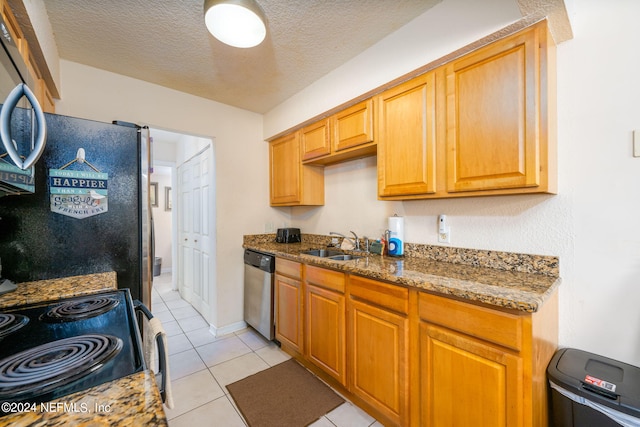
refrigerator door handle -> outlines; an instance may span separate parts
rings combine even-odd
[[[156,333],[155,338],[158,350],[159,374],[161,377],[160,394],[163,402],[166,402],[167,397],[168,375],[167,362],[168,364],[168,350],[165,346],[165,341],[162,333]],[[133,302],[135,310],[142,313],[150,322],[154,317],[150,311],[143,303],[138,300],[134,300]],[[142,323],[138,326],[142,329]]]
[[[44,150],[46,139],[46,124],[43,111],[39,103],[34,94],[28,86],[23,83],[19,83],[8,95],[0,112],[0,138],[4,146],[6,151],[16,166],[23,170],[28,169],[35,164],[40,157]],[[35,140],[33,150],[24,161],[20,158],[11,136],[11,117],[14,110],[22,96],[25,96],[33,108],[35,119]]]

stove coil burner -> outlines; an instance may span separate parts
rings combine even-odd
[[[108,312],[119,304],[119,300],[111,296],[105,296],[95,295],[84,298],[68,301],[58,304],[50,309],[40,317],[42,321],[51,322],[68,322],[90,318]]]
[[[5,337],[19,330],[29,322],[29,318],[25,316],[17,314],[18,315],[10,314],[0,313],[0,340]]]
[[[17,400],[37,396],[69,383],[99,369],[119,353],[123,346],[122,339],[108,335],[87,334],[55,341],[32,348],[0,360],[0,400]]]

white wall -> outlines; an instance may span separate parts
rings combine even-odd
[[[633,0],[602,1],[598,0],[571,2],[570,16],[575,38],[558,46],[558,118],[559,194],[399,202],[376,201],[375,159],[360,160],[325,168],[326,205],[318,208],[291,208],[288,213],[292,224],[307,233],[348,232],[377,236],[385,226],[387,216],[397,213],[406,217],[406,240],[410,242],[437,244],[436,218],[441,212],[449,216],[453,246],[559,256],[563,283],[560,288],[560,345],[583,349],[640,366],[640,220],[640,158],[632,158],[631,131],[640,128],[640,56],[636,54],[640,38],[635,30],[636,17],[640,15],[640,2]],[[264,135],[273,135],[371,89],[508,24],[518,12],[500,7],[501,1],[495,0],[496,9],[471,10],[478,2],[447,0],[378,44],[285,102],[265,116]],[[454,18],[463,6],[468,19]]]
[[[260,115],[130,78],[63,60],[61,66],[62,100],[56,103],[56,113],[108,122],[117,119],[187,134],[204,136],[215,140],[214,149],[217,188],[216,206],[217,228],[216,299],[212,313],[204,314],[208,321],[216,327],[221,327],[235,323],[242,319],[243,311],[242,298],[243,269],[242,252],[242,236],[247,233],[257,233],[263,230],[263,219],[279,217],[269,209],[268,188],[268,148],[262,137],[263,120]],[[254,178],[262,177],[263,181]]]

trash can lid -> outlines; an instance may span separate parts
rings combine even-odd
[[[547,369],[548,379],[571,392],[631,415],[640,416],[640,368],[602,356],[576,349],[566,348],[556,352]]]

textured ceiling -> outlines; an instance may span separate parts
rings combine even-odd
[[[45,4],[61,58],[139,79],[259,113],[266,112],[424,12],[442,0],[257,0],[265,12],[268,30],[266,40],[258,47],[246,49],[228,47],[215,39],[206,31],[203,19],[203,0],[46,0]]]

